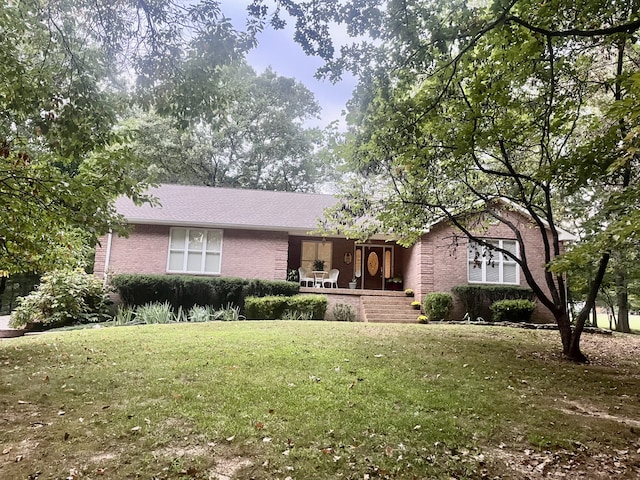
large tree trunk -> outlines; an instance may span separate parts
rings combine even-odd
[[[591,308],[584,308],[579,314],[576,323],[576,327],[572,328],[568,312],[566,310],[562,312],[557,312],[556,321],[558,325],[563,347],[563,355],[569,360],[581,363],[584,363],[588,361],[587,357],[580,351],[580,340],[584,324],[590,313]]]
[[[618,318],[616,328],[617,331],[626,333],[630,333],[628,301],[628,287],[626,273],[623,266],[619,265],[615,275],[616,293],[616,302],[618,309]]]

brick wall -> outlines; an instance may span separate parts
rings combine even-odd
[[[223,236],[223,243],[221,275],[245,278],[257,278],[271,280],[286,280],[288,252],[288,234],[284,232],[267,232],[244,230],[225,230]]]
[[[112,235],[108,272],[110,274],[136,273],[145,274],[161,274],[166,272],[169,237],[169,227],[153,225],[134,225],[128,238],[117,235]],[[97,250],[96,255],[95,274],[104,275],[104,260],[107,248],[107,241],[106,237],[100,241],[101,245]]]

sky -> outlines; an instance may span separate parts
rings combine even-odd
[[[286,29],[277,31],[269,28],[258,34],[258,47],[250,52],[247,59],[257,72],[262,73],[269,65],[278,75],[297,79],[313,92],[322,109],[321,119],[307,122],[308,126],[324,127],[333,120],[340,120],[340,129],[344,130],[346,125],[342,114],[356,84],[356,78],[345,76],[343,80],[334,85],[329,80],[318,80],[314,78],[314,73],[322,64],[321,59],[307,56],[299,45],[293,41],[293,27],[288,25]],[[246,15],[246,7],[252,0],[221,0],[221,8],[224,15],[230,18],[236,29],[244,30]]]

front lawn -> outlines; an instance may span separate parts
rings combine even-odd
[[[219,479],[438,478],[596,478],[636,478],[640,473],[640,337],[584,335],[584,349],[593,361],[588,366],[567,363],[558,357],[559,338],[556,332],[462,325],[388,325],[353,323],[267,321],[118,327],[52,333],[0,341],[0,478],[22,479],[169,478]]]

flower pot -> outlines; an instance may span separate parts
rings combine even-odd
[[[353,282],[349,282],[349,288],[351,289],[355,289],[357,284],[358,283],[351,281]]]

